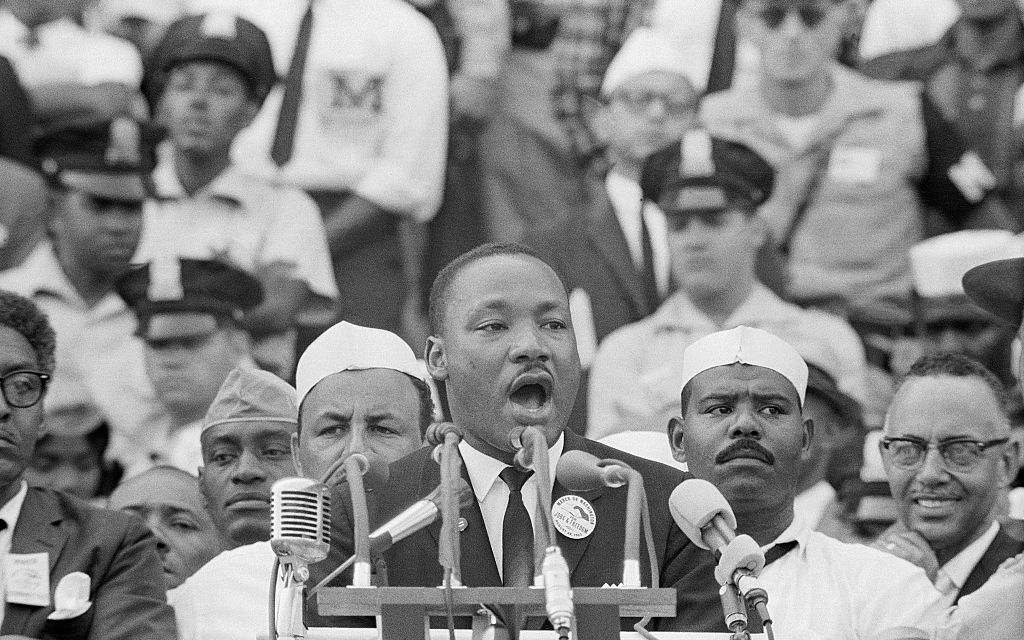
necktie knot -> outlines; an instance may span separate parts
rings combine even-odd
[[[525,483],[533,474],[533,470],[525,471],[521,471],[513,467],[507,467],[500,473],[500,477],[507,486],[511,492],[521,492],[522,487]]]

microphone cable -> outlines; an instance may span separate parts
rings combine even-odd
[[[651,589],[660,589],[660,578],[658,567],[649,507],[646,491],[642,495],[641,510],[644,540],[647,548],[651,574]],[[653,633],[646,629],[646,625],[651,621],[652,616],[646,615],[641,620],[634,624],[634,629],[644,640],[659,640]]]

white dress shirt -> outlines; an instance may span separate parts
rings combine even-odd
[[[0,517],[7,525],[0,533],[0,603],[6,603],[6,578],[3,574],[3,568],[7,557],[11,550],[13,532],[18,520],[27,492],[28,486],[26,481],[22,480],[20,489],[7,503],[0,508]],[[5,613],[5,607],[0,605],[0,626],[3,622]]]
[[[891,629],[914,628],[929,632],[945,608],[943,600],[922,569],[902,559],[863,545],[843,543],[813,530],[799,516],[771,545],[762,548],[766,551],[776,544],[796,540],[797,547],[763,569],[760,578],[769,595],[768,608],[773,618],[776,637],[783,638],[849,640],[888,637]]]
[[[999,523],[994,520],[984,533],[940,567],[935,583],[936,588],[946,597],[946,604],[951,605],[968,578],[999,532]]]
[[[642,226],[646,224],[650,238],[656,288],[663,299],[669,294],[670,272],[670,259],[667,234],[667,224],[664,213],[653,203],[643,202],[642,189],[638,183],[612,170],[608,172],[605,182],[607,194],[627,244],[634,267],[640,272],[644,266]]]
[[[509,496],[509,489],[499,475],[508,465],[480,452],[463,440],[459,445],[460,453],[469,476],[473,490],[481,511],[499,576],[503,578],[502,573],[503,555],[502,551],[503,519]],[[524,484],[521,491],[524,503],[532,522],[536,522],[537,504],[537,479],[535,473]],[[564,435],[560,435],[559,439],[547,450],[552,488],[554,481],[554,471],[564,449]]]

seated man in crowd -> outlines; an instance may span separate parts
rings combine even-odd
[[[661,431],[678,410],[678,379],[683,366],[683,350],[697,339],[719,330],[744,324],[769,330],[790,341],[810,360],[832,373],[841,389],[857,398],[864,395],[865,359],[859,338],[842,319],[822,312],[805,310],[782,300],[758,279],[756,268],[762,247],[769,241],[763,220],[756,216],[757,207],[771,194],[773,172],[763,159],[743,145],[705,140],[702,145],[693,133],[686,138],[678,170],[671,170],[658,200],[668,222],[671,262],[678,290],[650,317],[615,331],[602,343],[592,368],[588,436],[598,438],[617,431],[636,430]]]
[[[153,174],[157,198],[147,203],[145,227],[136,261],[145,261],[168,253],[190,258],[227,260],[258,277],[266,293],[262,303],[246,315],[245,326],[254,338],[256,362],[286,378],[292,374],[294,363],[294,331],[302,311],[318,309],[332,319],[337,291],[322,220],[313,199],[296,188],[244,173],[230,161],[230,148],[237,134],[252,122],[276,80],[269,42],[263,32],[249,21],[220,13],[183,18],[172,25],[151,58],[146,77],[147,95],[154,107],[155,119],[167,128],[169,139],[160,149],[159,160]]]
[[[519,471],[512,464],[515,452],[509,439],[514,428],[531,426],[543,433],[548,447],[536,454],[546,455],[553,470],[563,451],[581,450],[601,458],[621,459],[643,475],[652,510],[652,527],[661,585],[676,587],[686,568],[677,560],[689,542],[663,509],[670,491],[687,476],[683,472],[583,438],[565,428],[578,389],[580,369],[566,289],[555,272],[532,251],[522,246],[487,244],[466,253],[447,265],[433,282],[430,299],[431,336],[426,347],[426,362],[433,379],[445,385],[452,422],[464,433],[459,449],[473,493],[472,503],[461,511],[468,523],[461,534],[461,578],[467,586],[527,586],[534,583],[533,520],[539,517],[536,474]],[[614,552],[623,548],[626,490],[606,488],[592,504],[596,520],[580,539],[560,531],[555,541],[564,553],[574,586],[596,586],[622,582],[622,561]],[[425,447],[392,464],[389,481],[381,491],[370,516],[371,526],[384,522],[439,485],[440,469]],[[436,533],[421,529],[383,552],[390,586],[438,586],[442,581]],[[345,559],[353,546],[347,499],[339,497],[332,510],[332,526],[336,535],[331,554]],[[553,478],[552,497],[556,500],[575,494]],[[651,567],[641,566],[643,583],[650,584]],[[505,618],[507,626],[516,626],[516,620]]]
[[[227,549],[269,539],[271,530],[271,487],[276,480],[295,474],[290,453],[290,443],[297,425],[297,408],[294,388],[273,374],[251,368],[237,368],[229,373],[205,416],[199,442],[201,447],[203,466],[199,468],[199,483],[205,504]]]
[[[292,455],[299,475],[319,479],[334,463],[357,451],[386,465],[419,448],[434,412],[429,388],[423,378],[423,370],[408,345],[393,333],[342,322],[327,330],[308,347],[299,360],[296,375],[298,389],[299,427],[292,437]],[[250,640],[267,629],[267,603],[274,553],[267,541],[225,551],[169,595],[176,616],[181,640]]]
[[[792,276],[788,296],[802,304],[814,304],[842,312],[891,300],[908,307],[911,288],[908,249],[922,237],[924,204],[934,206],[957,225],[985,197],[995,180],[976,155],[965,152],[956,133],[922,97],[919,86],[873,80],[840,65],[834,59],[839,43],[857,21],[857,0],[740,0],[737,21],[739,36],[753,43],[761,55],[758,74],[739,80],[730,90],[708,96],[702,103],[701,118],[713,135],[748,144],[778,170],[775,192],[759,210],[776,241],[787,253]]]
[[[48,238],[37,245],[22,265],[0,274],[0,286],[30,298],[47,314],[58,336],[58,359],[61,363],[49,391],[53,409],[79,400],[98,408],[110,426],[111,442],[109,457],[131,467],[139,451],[150,441],[149,426],[167,417],[144,373],[143,344],[134,334],[138,325],[134,314],[116,292],[115,283],[128,267],[139,240],[143,223],[142,208],[146,195],[144,150],[135,147],[133,158],[116,155],[108,126],[81,129],[64,128],[39,141],[49,180],[49,207],[46,215]]]
[[[805,362],[792,346],[764,330],[742,326],[705,337],[686,348],[682,373],[681,416],[673,418],[668,429],[675,458],[686,462],[692,474],[717,486],[735,512],[737,533],[750,535],[763,549],[768,563],[759,576],[769,595],[768,605],[778,637],[848,639],[911,637],[925,638],[942,609],[939,596],[921,568],[862,545],[845,544],[811,530],[809,524],[794,515],[794,501],[801,465],[810,453],[815,427],[803,414],[808,371]],[[715,558],[711,553],[693,546],[685,554],[690,572],[679,586],[682,605],[676,618],[660,626],[665,630],[726,631],[714,576]],[[759,616],[750,628],[760,631]]]
[[[146,374],[169,418],[149,425],[148,438],[126,465],[127,477],[156,464],[170,464],[191,472],[202,465],[200,438],[204,417],[230,371],[239,366],[253,366],[249,336],[242,327],[245,313],[258,305],[264,296],[259,281],[248,274],[223,262],[163,256],[124,274],[117,284],[117,291],[133,310],[138,320],[137,334],[143,339]]]
[[[166,602],[160,562],[152,536],[137,519],[91,507],[75,498],[50,490],[28,486],[22,477],[38,438],[45,432],[43,399],[55,365],[55,334],[42,311],[28,299],[0,290],[0,419],[6,432],[0,452],[0,514],[8,531],[2,554],[5,565],[16,563],[39,580],[12,581],[9,574],[0,634],[31,638],[74,637],[81,638],[174,640],[176,636],[172,613]],[[69,603],[55,595],[67,581],[74,582],[73,574],[88,576],[87,603]]]
[[[890,405],[881,442],[882,457],[900,520],[876,541],[875,546],[905,558],[926,569],[949,603],[955,603],[963,596],[977,590],[1005,559],[1024,552],[1024,544],[1000,529],[997,504],[1017,472],[1019,444],[1011,438],[1005,391],[998,379],[979,363],[959,354],[940,354],[921,358],[911,368]]]
[[[173,589],[222,551],[221,538],[204,504],[196,477],[175,467],[162,466],[152,468],[125,481],[110,496],[108,508],[136,515],[149,527],[157,541],[157,550],[161,558],[167,589]]]

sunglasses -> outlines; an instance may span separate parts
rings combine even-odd
[[[755,12],[759,18],[769,28],[775,30],[781,27],[787,17],[791,12],[795,12],[800,20],[806,28],[813,29],[823,22],[835,4],[815,4],[792,7],[777,5],[764,6]]]

